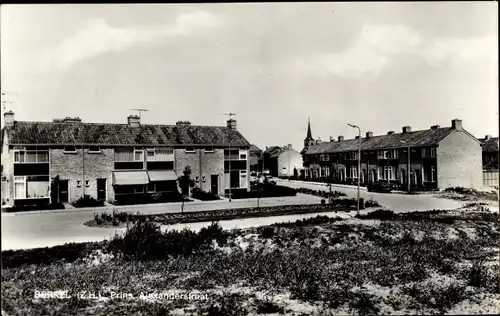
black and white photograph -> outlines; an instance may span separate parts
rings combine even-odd
[[[344,2],[105,3],[21,3],[0,5],[1,178],[1,316],[74,315],[162,315],[500,315],[499,110],[498,1]]]

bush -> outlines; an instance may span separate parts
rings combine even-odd
[[[371,198],[369,200],[365,202],[365,206],[366,208],[373,207],[378,207],[382,206],[378,203],[379,202]]]
[[[381,300],[380,298],[374,295],[369,294],[365,292],[358,292],[353,295],[353,300],[349,304],[350,310],[355,310],[361,315],[376,315],[380,313],[380,309],[377,305]]]
[[[272,238],[274,235],[274,227],[264,227],[261,232],[261,237],[266,238]]]
[[[220,198],[219,196],[210,192],[207,192],[203,191],[199,188],[194,188],[191,193],[191,196],[196,199],[203,200],[201,201],[219,200]]]
[[[368,213],[364,215],[357,215],[354,217],[361,219],[372,219],[387,220],[391,220],[398,216],[392,211],[390,210],[378,209],[380,210],[373,211]]]
[[[88,195],[83,195],[85,196],[78,199],[78,200],[72,203],[73,206],[77,208],[90,207],[95,207],[104,206],[104,201],[101,201],[94,198]]]
[[[161,248],[164,242],[164,237],[156,224],[149,222],[138,222],[130,228],[129,227],[123,237],[116,236],[110,243],[111,250],[121,252],[125,259],[146,260],[162,259],[162,253]]]
[[[50,204],[42,204],[22,205],[14,206],[9,208],[5,208],[5,212],[20,212],[29,211],[46,210],[63,209],[65,208],[63,204],[61,203],[54,203]]]
[[[326,202],[325,199],[322,199],[321,201],[321,205],[325,205]]]

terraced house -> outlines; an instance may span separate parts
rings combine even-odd
[[[85,195],[101,200],[114,201],[121,199],[129,199],[155,193],[178,193],[177,180],[187,165],[191,167],[192,172],[191,176],[196,186],[205,191],[221,195],[227,194],[230,185],[233,190],[249,190],[248,174],[249,170],[248,159],[250,144],[236,128],[236,121],[232,119],[227,122],[227,126],[196,126],[186,122],[178,122],[174,125],[153,125],[141,124],[139,116],[128,116],[127,124],[84,123],[78,118],[68,118],[49,122],[15,121],[13,112],[7,112],[4,116],[4,127],[2,131],[2,204],[8,206],[23,205],[55,202],[70,203]],[[57,192],[50,193],[54,179],[58,179]]]
[[[486,135],[485,137],[478,140],[482,142],[483,158],[483,179],[485,187],[491,187],[499,185],[499,137],[493,137],[490,135]]]
[[[401,134],[390,131],[385,135],[374,136],[372,132],[367,132],[365,137],[345,140],[343,136],[339,136],[336,140],[331,137],[329,142],[311,142],[310,126],[304,144],[304,165],[305,169],[302,176],[309,179],[325,179],[329,178],[338,183],[357,183],[358,176],[362,184],[377,181],[385,181],[395,184],[399,184],[406,188],[409,180],[411,187],[418,189],[442,189],[459,186],[473,188],[481,188],[483,183],[482,174],[482,153],[480,141],[464,129],[461,120],[455,119],[451,121],[451,127],[442,127],[435,125],[426,130],[412,131],[410,126],[403,127]],[[358,171],[358,159],[361,163],[361,170]],[[357,155],[359,146],[361,147],[361,156]]]

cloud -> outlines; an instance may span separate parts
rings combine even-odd
[[[56,47],[42,53],[42,67],[46,69],[64,69],[70,65],[81,60],[94,57],[104,53],[121,51],[136,44],[155,41],[167,37],[189,36],[197,32],[202,32],[221,25],[222,21],[216,16],[210,13],[203,11],[196,11],[196,12],[180,14],[177,18],[175,24],[152,28],[118,28],[110,26],[102,19],[93,20],[89,22],[85,28],[71,37],[64,40]]]
[[[427,63],[432,66],[436,66],[446,63],[481,62],[483,62],[489,59],[493,62],[498,61],[498,38],[491,36],[489,37],[481,37],[460,39],[456,38],[440,38],[429,42],[426,48],[422,51],[422,56]]]
[[[328,76],[332,75],[342,78],[376,77],[398,54],[411,54],[422,59],[430,66],[439,66],[443,65],[467,63],[472,64],[488,60],[492,63],[497,63],[498,49],[498,37],[440,38],[423,40],[419,33],[403,26],[368,26],[363,28],[357,39],[339,52],[314,54],[297,59],[293,62],[293,69],[300,72],[313,73],[320,76]]]
[[[327,75],[332,74],[344,78],[358,78],[362,76],[373,76],[377,74],[388,64],[391,56],[402,53],[414,51],[422,42],[418,33],[402,26],[366,26],[362,30],[358,38],[343,50],[335,53],[326,53],[310,56],[306,58],[297,60],[295,64],[295,68],[303,71],[311,71],[320,75]]]

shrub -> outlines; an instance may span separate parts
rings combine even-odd
[[[104,206],[104,201],[101,201],[94,198],[88,195],[84,195],[84,196],[80,198],[76,201],[72,203],[73,206],[77,208],[90,207],[95,207]]]
[[[391,220],[398,216],[393,211],[389,210],[379,209],[368,213],[364,215],[357,215],[354,217],[361,219],[374,219],[387,220]]]
[[[359,292],[354,294],[353,300],[349,304],[350,309],[358,311],[359,315],[376,315],[380,313],[380,309],[377,305],[381,300],[380,298],[374,295],[369,294],[365,292]]]
[[[326,202],[325,199],[322,199],[321,201],[321,205],[325,205]]]
[[[111,249],[122,253],[126,259],[146,260],[157,259],[161,259],[162,255],[161,247],[164,245],[164,237],[156,224],[149,222],[139,222],[128,229],[123,237],[115,236],[115,237],[110,244]]]
[[[378,203],[379,202],[371,198],[369,200],[365,202],[365,206],[366,208],[373,207],[378,207],[382,206]]]
[[[203,200],[201,201],[219,200],[220,198],[219,196],[210,192],[206,192],[201,190],[202,189],[195,187],[191,192],[191,196],[196,199]]]
[[[63,209],[65,208],[63,204],[61,203],[54,203],[50,204],[40,204],[20,205],[14,206],[9,208],[5,208],[5,212],[20,212],[29,211],[46,210]]]
[[[264,227],[261,232],[261,236],[264,238],[272,238],[274,235],[274,228],[272,227]]]
[[[262,300],[256,300],[255,303],[257,307],[257,313],[260,314],[284,313],[284,308],[273,301],[269,299],[266,299]]]

